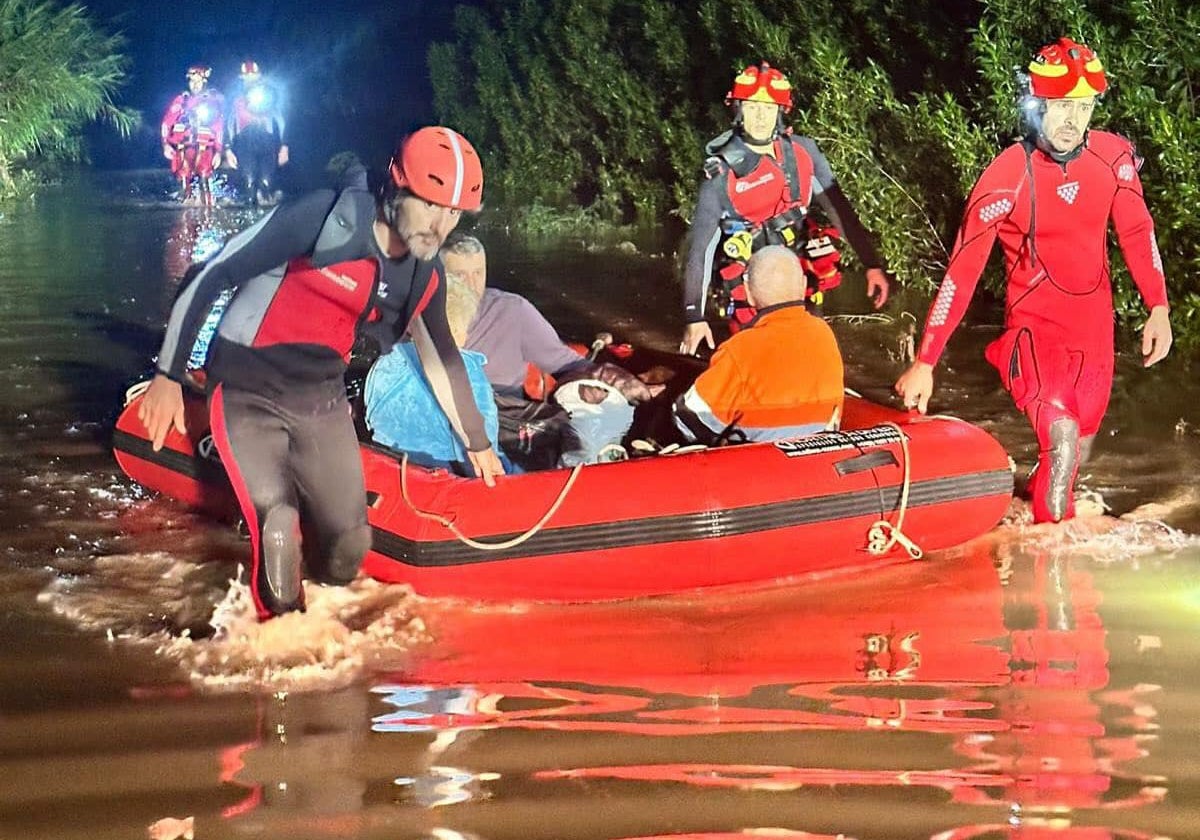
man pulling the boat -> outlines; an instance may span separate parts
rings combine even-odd
[[[359,446],[343,385],[347,357],[358,333],[373,335],[385,350],[401,339],[412,339],[444,413],[465,443],[471,465],[490,487],[503,469],[489,442],[446,318],[444,271],[437,252],[464,212],[476,212],[482,204],[482,167],[473,146],[456,131],[428,126],[407,137],[394,157],[380,195],[371,196],[361,167],[354,172],[355,182],[339,192],[320,190],[278,207],[231,240],[180,293],[172,310],[155,375],[138,412],[157,451],[172,426],[184,432],[182,385],[189,353],[211,304],[224,289],[237,288],[219,327],[206,368],[212,436],[250,530],[252,550],[250,587],[260,619],[304,608],[302,564],[320,581],[343,585],[354,578],[371,543]],[[309,539],[299,540],[302,516]]]
[[[1109,402],[1114,365],[1113,305],[1106,232],[1111,220],[1127,265],[1150,315],[1142,331],[1143,366],[1149,367],[1167,356],[1172,340],[1163,267],[1138,174],[1141,163],[1129,141],[1115,134],[1088,129],[1094,108],[1108,87],[1104,70],[1093,50],[1066,37],[1041,48],[1028,67],[1028,86],[1019,103],[1024,137],[1001,153],[981,175],[972,192],[945,276],[929,312],[916,360],[894,386],[907,405],[925,413],[933,387],[933,371],[953,330],[963,317],[994,242],[998,239],[1005,258],[1007,281],[1005,331],[985,352],[1020,411],[1027,417],[1038,437],[1039,458],[1029,485],[1035,522],[1060,521],[1074,516],[1074,484],[1079,467],[1086,459]]]

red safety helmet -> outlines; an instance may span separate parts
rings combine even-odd
[[[786,77],[779,70],[772,68],[767,62],[762,62],[759,67],[749,66],[736,76],[730,90],[726,96],[726,104],[731,104],[735,101],[757,101],[775,104],[783,108],[784,112],[790,111],[792,104],[792,88]]]
[[[206,81],[208,80],[212,72],[212,68],[205,64],[198,63],[188,67],[186,74],[187,77],[197,76]]]
[[[452,129],[438,126],[419,129],[404,140],[391,160],[389,169],[394,185],[433,203],[466,211],[477,211],[482,205],[483,174],[481,162],[473,146],[460,134]]]
[[[243,76],[248,75],[260,75],[260,68],[256,61],[248,59],[240,63],[239,74]]]
[[[1102,64],[1092,49],[1069,38],[1063,36],[1057,42],[1044,46],[1034,57],[1029,65],[1030,91],[1033,96],[1048,99],[1071,98],[1082,98],[1103,95],[1108,85]]]

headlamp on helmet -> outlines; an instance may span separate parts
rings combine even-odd
[[[258,113],[266,110],[272,105],[272,96],[270,90],[266,85],[260,84],[255,84],[248,89],[246,93],[246,102],[251,111]]]

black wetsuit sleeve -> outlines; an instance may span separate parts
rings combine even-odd
[[[471,452],[484,451],[492,446],[487,436],[483,418],[475,401],[466,368],[450,330],[446,314],[446,298],[445,283],[436,279],[437,286],[428,303],[412,325],[411,336],[426,376],[437,400],[455,432]]]
[[[177,381],[182,381],[192,348],[214,301],[224,290],[236,287],[258,275],[311,253],[324,222],[336,199],[336,192],[322,189],[276,208],[252,226],[234,236],[181,291],[172,307],[157,364],[157,371]]]
[[[883,268],[883,262],[879,255],[874,238],[865,228],[838,184],[834,182],[824,188],[822,192],[815,195],[815,199],[829,215],[832,222],[842,233],[853,249],[865,268]]]
[[[723,208],[722,195],[726,176],[723,172],[718,178],[707,179],[701,184],[689,237],[689,247],[684,280],[684,313],[687,324],[704,321],[708,289],[712,279],[717,248],[721,236],[720,225]]]

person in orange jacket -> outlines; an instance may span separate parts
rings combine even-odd
[[[837,428],[843,403],[844,367],[836,339],[829,325],[806,310],[804,302],[807,282],[804,271],[794,253],[784,246],[771,245],[752,254],[744,276],[748,298],[758,312],[752,322],[717,348],[709,367],[675,403],[675,423],[687,438],[708,444],[728,435],[731,428],[740,431],[748,440],[757,441],[796,437]]]

